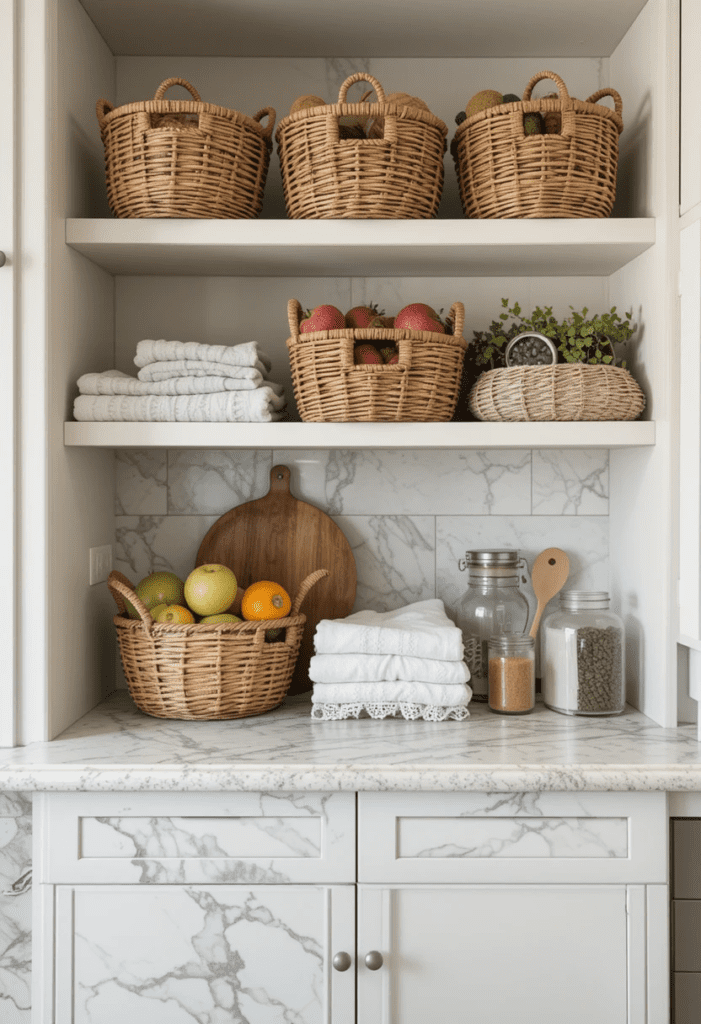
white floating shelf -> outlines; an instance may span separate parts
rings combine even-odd
[[[640,219],[470,220],[297,220],[67,219],[66,243],[108,272],[123,275],[274,276],[324,277],[357,276],[481,277],[492,276],[607,276],[623,267],[655,243],[655,220]]]
[[[239,424],[197,423],[121,423],[65,422],[64,427],[64,443],[69,446],[124,448],[304,449],[383,449],[598,448],[602,449],[652,446],[655,442],[655,423],[648,421],[629,422],[429,423],[246,423]]]

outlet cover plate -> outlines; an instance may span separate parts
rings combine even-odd
[[[90,585],[94,585],[106,581],[112,569],[112,563],[113,557],[111,544],[100,546],[89,549],[89,581]]]

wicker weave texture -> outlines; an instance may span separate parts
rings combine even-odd
[[[271,149],[275,111],[268,106],[251,117],[237,111],[202,102],[195,88],[183,78],[170,78],[161,83],[152,101],[132,103],[116,108],[103,98],[97,102],[97,116],[104,145],[108,201],[115,216],[126,218],[254,218],[260,214]],[[181,85],[192,93],[193,101],[164,100],[164,92],[173,85]],[[268,123],[264,128],[259,122],[267,115]]]
[[[447,126],[428,111],[385,102],[385,94],[379,82],[369,74],[355,73],[341,85],[338,103],[303,110],[282,119],[276,132],[287,212],[290,218],[327,219],[355,218],[417,219],[435,217],[442,192],[444,176],[443,158],[446,148]],[[339,137],[339,116],[358,115],[364,118],[382,119],[385,131],[383,138],[352,139]],[[358,80],[372,84],[378,99],[377,103],[345,103],[347,89]]]
[[[645,396],[634,378],[623,368],[585,364],[560,364],[553,367],[516,367],[495,369],[481,374],[469,395],[469,407],[474,415],[484,421],[590,421],[635,420],[645,407]]]
[[[455,334],[451,335],[428,332],[378,328],[332,330],[300,334],[299,327],[302,311],[299,301],[293,299],[288,302],[288,318],[291,334],[287,341],[296,401],[302,420],[317,422],[438,422],[451,420],[458,399],[463,361],[467,344],[462,336],[464,321],[464,305],[458,301],[451,308]],[[354,343],[365,340],[379,347],[397,344],[399,358],[396,364],[354,365]]]
[[[543,71],[532,77],[524,92],[523,102],[497,105],[467,118],[457,129],[451,148],[456,167],[464,213],[468,218],[599,218],[609,216],[615,200],[618,162],[618,138],[623,129],[621,97],[614,89],[601,89],[584,102],[570,97],[564,81],[555,72]],[[562,120],[560,134],[524,135],[523,115],[533,111],[543,115],[558,114]],[[550,78],[558,85],[558,98],[530,100],[533,86],[543,78]],[[614,99],[614,110],[596,102],[606,95]]]
[[[299,610],[306,595],[314,584],[329,573],[324,569],[311,573],[301,585],[288,617],[275,620],[212,625],[172,625],[155,623],[127,579],[114,570],[107,581],[120,612],[114,619],[125,676],[131,695],[140,711],[155,717],[194,720],[234,719],[263,713],[280,704],[288,690],[301,642],[305,617]],[[265,634],[267,629],[284,629],[284,641],[266,642]],[[124,598],[128,599],[140,613],[141,620],[126,618]]]

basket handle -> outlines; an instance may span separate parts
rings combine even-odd
[[[548,70],[544,70],[536,74],[531,78],[526,87],[523,94],[523,102],[530,100],[533,89],[538,82],[544,79],[548,78],[555,82],[563,107],[566,105],[569,107],[573,104],[564,81],[557,73]]]
[[[586,101],[588,103],[597,103],[602,97],[609,96],[614,100],[615,112],[620,118],[622,115],[622,100],[620,95],[615,89],[609,88],[604,88],[591,95]]]
[[[266,107],[258,111],[253,117],[254,121],[259,122],[266,116],[269,118],[268,123],[264,128],[262,125],[264,137],[265,136],[269,138],[272,134],[276,118],[276,112],[274,108],[270,107]]]
[[[453,336],[462,336],[464,325],[464,304],[461,302],[454,302],[451,306],[448,314],[454,325]]]
[[[180,85],[190,92],[196,102],[202,102],[199,94],[195,88],[186,80],[179,77],[173,77],[163,81],[157,89],[154,95],[154,101],[162,100],[165,93],[169,88],[175,85]]]
[[[340,88],[339,93],[338,104],[346,103],[347,92],[350,86],[359,81],[364,81],[370,84],[373,88],[377,96],[379,103],[385,103],[385,93],[379,81],[369,74],[364,72],[357,72],[348,77]]]
[[[300,337],[299,325],[302,312],[302,307],[297,299],[289,299],[287,306],[288,323],[292,339],[296,340]]]
[[[98,99],[96,106],[96,111],[98,120],[101,126],[107,114],[115,109],[114,105],[109,101],[105,99]]]
[[[138,612],[142,620],[143,625],[148,635],[155,623],[149,611],[135,592],[131,583],[123,574],[116,570],[111,570],[107,582],[108,587],[117,605],[119,613],[123,615],[126,610],[124,598],[128,600]]]
[[[325,569],[318,569],[307,576],[302,582],[293,603],[290,613],[291,617],[299,614],[302,603],[313,586],[321,579],[330,576],[329,570]]]

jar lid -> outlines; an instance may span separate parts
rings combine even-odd
[[[466,551],[466,563],[468,567],[513,567],[518,568],[519,564],[519,552],[515,549],[486,549],[482,550],[471,550]]]
[[[512,654],[521,654],[526,653],[534,649],[535,643],[535,638],[526,633],[507,633],[509,632],[494,635],[489,637],[489,646],[495,653],[499,653],[507,655]]]
[[[579,591],[571,590],[560,593],[560,604],[564,609],[572,611],[583,609],[601,607],[607,607],[610,600],[609,593],[605,591]]]

